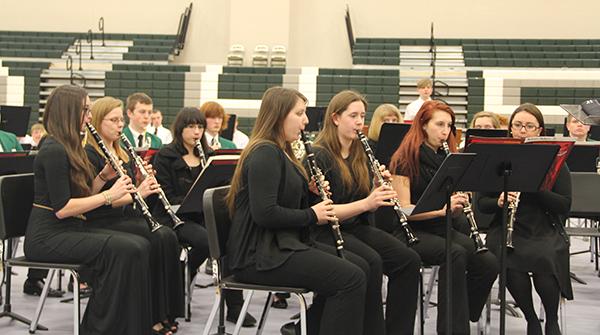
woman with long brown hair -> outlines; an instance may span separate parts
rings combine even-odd
[[[370,213],[382,206],[391,206],[389,200],[397,195],[388,185],[373,185],[366,154],[357,136],[356,130],[362,130],[367,106],[367,102],[359,93],[352,91],[342,91],[334,96],[329,103],[324,119],[324,125],[315,142],[315,157],[326,178],[329,182],[336,213],[340,221],[346,248],[363,258],[369,263],[370,271],[365,308],[365,324],[371,330],[370,334],[412,334],[414,330],[420,263],[419,256],[392,235],[369,224]],[[381,289],[382,273],[388,276],[388,292],[386,302],[385,323],[381,299]],[[330,233],[323,227],[314,227],[317,240],[330,244],[334,243]],[[389,176],[387,170],[382,173]]]
[[[171,229],[165,228],[151,232],[146,222],[141,216],[139,212],[129,205],[134,201],[130,195],[119,198],[114,198],[111,205],[103,206],[88,213],[88,217],[93,218],[93,227],[135,234],[148,240],[151,246],[150,269],[149,274],[152,292],[152,317],[154,333],[161,334],[177,330],[176,318],[183,316],[183,282],[181,274],[179,256],[180,248],[175,234]],[[124,170],[131,178],[135,180],[135,160],[121,146],[120,136],[124,128],[123,105],[121,100],[111,97],[104,97],[95,101],[91,108],[92,116],[90,123],[95,129],[107,148],[114,157],[122,161]],[[89,132],[85,151],[92,166],[98,174],[107,162],[107,158]],[[151,175],[138,183],[139,194],[146,199],[152,195],[158,193],[159,186],[155,178]],[[99,174],[105,182],[100,191],[104,191],[112,186],[116,180]],[[151,166],[147,168],[152,171]]]
[[[457,144],[452,130],[454,126],[455,116],[451,108],[442,101],[426,101],[415,117],[408,133],[392,158],[390,166],[393,176],[392,184],[398,193],[398,199],[403,207],[416,203],[444,160],[446,155],[442,147],[443,142],[447,143],[451,152],[457,152]],[[475,253],[475,245],[469,237],[453,227],[453,237],[451,246],[452,266],[452,293],[453,299],[452,320],[452,334],[469,334],[469,320],[474,322],[478,320],[484,305],[498,272],[498,265],[495,256],[489,252]],[[409,222],[421,242],[412,246],[419,254],[424,263],[432,265],[440,265],[438,292],[438,305],[437,328],[438,333],[445,333],[446,307],[446,272],[445,255],[446,211],[445,207],[434,211],[409,216]],[[454,217],[462,216],[463,207],[468,200],[465,194],[454,194],[451,198],[451,209]],[[403,238],[400,232],[395,232],[396,237]]]
[[[304,287],[316,293],[313,303],[308,313],[309,334],[348,335],[369,334],[371,329],[363,328],[363,317],[367,264],[357,256],[347,252],[347,260],[337,257],[334,248],[314,242],[310,237],[309,228],[318,224],[323,226],[336,217],[330,200],[323,201],[311,207],[309,203],[309,185],[307,173],[292,151],[291,143],[297,139],[307,123],[306,108],[307,99],[299,91],[274,86],[264,93],[258,116],[248,145],[242,153],[233,178],[227,200],[232,218],[231,232],[227,246],[229,265],[238,280],[244,282],[283,286]]]
[[[65,85],[54,89],[48,99],[42,121],[48,134],[35,160],[34,167],[34,203],[27,229],[24,247],[25,255],[34,261],[84,264],[88,270],[83,279],[92,285],[94,289],[86,308],[81,325],[82,334],[149,334],[151,327],[150,283],[148,279],[150,246],[147,240],[137,235],[98,229],[93,226],[93,220],[85,218],[88,212],[135,191],[131,178],[125,176],[117,179],[113,186],[102,192],[98,192],[104,184],[103,176],[115,176],[115,172],[106,165],[99,174],[94,173],[93,168],[89,163],[83,147],[81,134],[90,118],[89,109],[90,101],[84,89],[73,86]]]
[[[551,190],[520,194],[513,231],[513,248],[507,255],[507,288],[524,314],[527,321],[527,335],[542,335],[542,329],[533,304],[532,291],[532,281],[542,301],[546,315],[545,320],[545,334],[550,335],[560,334],[558,322],[558,312],[559,300],[561,296],[572,301],[573,297],[569,271],[569,242],[563,227],[571,202],[571,182],[568,168],[565,164],[560,171],[556,181]],[[523,139],[542,135],[544,131],[544,120],[541,112],[534,104],[526,103],[519,106],[511,115],[509,131],[512,137]],[[494,215],[487,238],[488,245],[493,253],[500,255],[501,235],[506,233],[502,231],[502,210],[504,203],[504,193],[485,193],[479,199],[479,207],[482,212]],[[509,192],[508,197],[510,202],[514,202],[517,196],[516,192]]]

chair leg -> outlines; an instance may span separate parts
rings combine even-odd
[[[38,301],[38,305],[37,305],[35,313],[29,328],[29,333],[34,334],[37,328],[37,325],[39,321],[43,307],[45,303],[50,286],[54,276],[56,270],[52,269],[48,273],[43,290]]]
[[[236,325],[234,329],[233,335],[238,335],[241,330],[242,325],[245,318],[248,307],[253,295],[254,291],[252,290],[248,290],[248,292],[246,296],[237,320]]]
[[[264,329],[268,315],[270,311],[272,298],[273,294],[272,292],[268,292],[265,304],[263,308],[263,310],[261,314],[259,323],[257,329],[256,335],[261,335]]]
[[[74,335],[79,335],[80,327],[80,280],[79,275],[76,271],[70,270],[73,281],[73,296],[74,294],[73,301],[73,325]]]
[[[423,269],[421,266],[419,273],[418,295],[418,299],[419,299],[417,306],[417,310],[418,324],[416,325],[418,328],[418,334],[420,335],[424,335],[424,324],[423,303]]]
[[[217,286],[215,290],[216,292],[215,296],[215,300],[204,329],[203,335],[209,335],[210,331],[220,305],[222,295],[221,288]]]
[[[428,310],[434,285],[435,285],[435,280],[437,279],[439,271],[439,266],[433,266],[431,269],[431,273],[429,279],[427,289],[425,293],[425,299],[423,307],[425,320],[426,319],[428,318]]]
[[[562,335],[567,335],[567,328],[566,309],[566,303],[565,299],[561,297],[560,300],[559,304],[560,322],[560,327]]]
[[[299,294],[293,293],[298,299],[300,306],[300,321],[301,335],[307,335],[307,319],[306,315],[307,307],[306,300],[303,294]]]
[[[191,285],[190,274],[188,266],[188,256],[186,248],[182,248],[180,259],[183,261],[184,271],[184,279],[185,301],[185,307],[184,316],[186,322],[190,322],[191,318]]]

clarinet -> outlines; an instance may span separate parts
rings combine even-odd
[[[513,242],[513,238],[512,238],[514,227],[514,223],[516,219],[516,214],[518,207],[520,199],[521,192],[518,192],[515,201],[510,203],[508,207],[509,207],[509,215],[507,225],[507,232],[506,247],[510,250],[514,250]]]
[[[367,156],[370,169],[380,185],[384,185],[391,186],[389,181],[385,180],[380,169],[380,163],[375,157],[373,152],[368,142],[368,140],[360,130],[356,130],[357,135]],[[408,245],[418,244],[419,240],[413,232],[408,223],[408,219],[405,213],[402,211],[400,203],[397,197],[389,200],[392,203],[394,211],[407,238]]]
[[[107,148],[102,139],[94,127],[90,123],[86,123],[86,127],[90,132],[111,166],[118,174],[119,178],[128,175],[119,164],[118,161]],[[139,193],[135,192],[131,194],[131,195],[135,204],[140,208],[144,218],[146,221],[151,231],[154,232],[163,226],[155,220],[152,216],[150,212],[146,203]]]
[[[138,155],[136,153],[131,143],[128,139],[125,134],[121,133],[120,137],[123,144],[125,148],[129,153],[132,157],[143,178],[146,179],[150,175],[144,166],[142,158]],[[173,223],[173,229],[176,230],[182,225],[184,224],[184,221],[177,217],[176,213],[174,212],[170,203],[163,190],[159,186],[159,191],[158,196],[165,210],[170,217]]]
[[[322,182],[323,175],[321,170],[318,166],[311,146],[311,142],[307,140],[305,133],[301,130],[301,141],[303,142],[306,153],[306,158],[311,176],[314,180],[322,200],[329,200],[329,197],[325,188]],[[337,254],[340,258],[345,259],[342,234],[340,228],[339,220],[336,218],[329,222],[332,229]]]
[[[476,221],[474,215],[471,204],[471,198],[469,194],[469,202],[464,206],[463,211],[467,218],[469,223],[471,232],[470,236],[473,240],[476,246],[476,253],[486,252],[488,249],[485,245],[480,235]],[[447,157],[450,153],[449,147],[446,141],[442,141],[442,147]]]
[[[201,169],[204,169],[205,165],[206,167],[207,161],[206,156],[202,146],[201,139],[197,139],[195,143],[195,146],[198,151],[199,156],[200,160],[200,165]]]

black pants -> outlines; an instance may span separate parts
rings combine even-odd
[[[413,334],[416,308],[418,300],[418,287],[420,263],[419,255],[393,236],[377,228],[364,224],[358,224],[348,227],[344,227],[343,235],[345,248],[366,260],[370,267],[370,277],[368,278],[365,308],[365,330],[368,330],[368,334]],[[388,276],[388,292],[386,301],[385,324],[383,318],[383,309],[381,297],[381,287],[383,273]],[[333,244],[330,232],[322,231],[317,238],[322,241]]]
[[[193,277],[196,273],[198,268],[204,263],[209,256],[208,234],[204,226],[196,222],[189,220],[185,220],[186,223],[178,228],[176,232],[177,238],[182,245],[188,246],[192,247],[188,254],[188,266],[189,272]],[[223,295],[228,309],[228,313],[232,312],[236,314],[240,311],[243,304],[243,295],[242,291],[236,290],[224,290]]]
[[[532,295],[532,278],[536,290],[540,297],[546,314],[546,324],[552,323],[558,329],[558,310],[560,295],[560,291],[558,283],[553,274],[538,274],[534,272],[530,279],[529,273],[519,271],[512,269],[507,269],[507,287],[519,307],[523,312],[528,322],[540,323],[534,307]],[[552,334],[547,329],[546,334]]]
[[[340,258],[335,255],[335,249],[327,245],[316,243],[315,247],[300,251],[295,251],[285,263],[277,268],[265,271],[258,271],[255,267],[251,266],[236,272],[236,278],[242,282],[281,286],[302,287],[312,290],[315,294],[312,305],[307,314],[309,334],[334,335],[356,335],[363,334],[363,323],[364,302],[366,287],[366,278],[365,271],[369,271],[365,261],[352,253],[346,253],[346,260]],[[368,334],[369,330],[365,329],[364,334]]]
[[[469,320],[474,321],[478,320],[499,270],[498,260],[492,252],[475,253],[475,246],[473,241],[466,235],[453,229],[453,238],[451,246],[452,270],[452,326],[454,334],[469,334]],[[415,229],[415,233],[421,242],[411,246],[420,255],[423,262],[430,265],[440,265],[438,292],[438,305],[437,328],[438,333],[445,333],[446,317],[447,312],[446,307],[447,294],[446,290],[445,237],[445,227],[441,225],[430,230],[423,230]],[[398,230],[395,235],[403,234]]]

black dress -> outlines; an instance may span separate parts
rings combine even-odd
[[[370,225],[372,219],[370,213],[366,212],[341,222],[345,248],[365,259],[371,266],[365,308],[365,328],[369,327],[371,334],[413,334],[415,317],[418,298],[417,294],[421,261],[419,255],[389,233]],[[317,165],[321,168],[330,187],[334,204],[344,204],[353,202],[367,197],[369,193],[363,194],[356,189],[350,190],[346,189],[332,157],[326,150],[315,146],[315,154]],[[317,240],[332,245],[333,241],[330,226],[319,226],[314,228]],[[385,324],[383,320],[383,313],[381,297],[381,283],[383,274],[388,275],[388,290],[385,313]],[[345,161],[348,167],[352,171],[349,161]]]
[[[453,238],[451,246],[452,268],[452,293],[453,301],[452,318],[453,334],[469,334],[469,320],[477,322],[499,270],[498,260],[491,252],[475,253],[475,244],[464,232],[463,224],[464,220],[453,220]],[[438,305],[437,328],[438,333],[444,333],[446,326],[446,270],[445,257],[446,217],[439,217],[426,220],[409,222],[420,242],[411,247],[418,252],[423,262],[429,265],[440,265],[438,291]],[[410,180],[410,195],[412,203],[416,203],[423,193],[444,160],[446,155],[441,149],[436,152],[425,144],[421,144],[419,151],[419,174],[416,180]],[[399,227],[394,234],[400,238],[405,238],[403,233]],[[393,174],[403,176],[409,175],[398,168]]]
[[[180,249],[175,233],[166,227],[151,232],[146,222],[138,211],[133,209],[131,205],[120,207],[102,206],[90,212],[88,216],[93,219],[93,226],[95,227],[138,235],[149,241],[151,246],[150,259],[150,270],[145,274],[150,278],[152,294],[152,322],[157,323],[169,319],[173,319],[183,316],[184,311],[183,284],[179,257]],[[105,159],[90,145],[85,145],[86,153],[97,174],[105,167]],[[129,163],[125,164],[129,176],[134,180],[133,167],[131,156]],[[107,181],[100,191],[108,190],[117,179]]]
[[[571,188],[570,173],[566,165],[561,169],[555,184],[551,191],[543,191],[532,193],[522,193],[517,211],[513,234],[513,241],[514,249],[507,253],[507,268],[519,271],[554,275],[558,283],[562,295],[569,300],[573,299],[569,268],[569,243],[563,225],[570,208],[571,200]],[[491,251],[499,256],[500,250],[502,209],[496,204],[500,193],[488,194],[482,195],[479,201],[479,205],[482,212],[495,214],[487,238],[487,243]]]
[[[227,253],[231,267],[237,279],[243,282],[282,286],[305,287],[316,293],[313,303],[308,313],[309,334],[348,335],[363,334],[363,319],[366,278],[370,269],[364,260],[348,251],[346,261],[336,256],[334,247],[313,242],[310,237],[309,227],[316,224],[317,218],[315,212],[309,207],[307,181],[298,169],[286,156],[284,152],[272,143],[257,145],[243,162],[240,188],[235,198],[235,211],[233,215],[231,231],[227,245]],[[370,329],[364,328],[364,334],[370,334]]]
[[[70,168],[69,159],[63,146],[49,136],[34,161],[35,185],[34,203],[55,210],[45,209],[34,205],[28,224],[24,246],[25,256],[34,261],[76,263],[85,263],[89,275],[86,279],[94,289],[86,308],[81,325],[82,334],[134,334],[145,335],[149,333],[152,326],[150,297],[152,293],[147,275],[150,268],[150,243],[145,239],[137,235],[96,228],[94,220],[71,217],[63,219],[56,218],[56,210],[63,208],[72,197],[72,191],[70,187]]]

